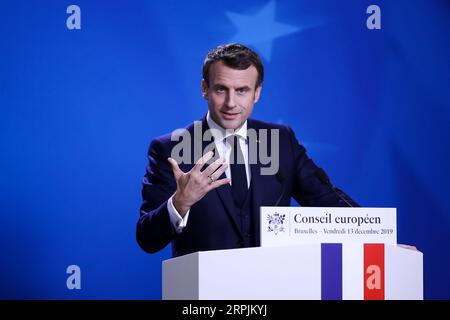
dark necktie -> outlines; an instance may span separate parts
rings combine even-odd
[[[231,145],[230,162],[231,180],[233,197],[236,205],[241,208],[244,202],[247,195],[248,188],[246,172],[245,163],[242,151],[240,145],[238,136],[234,135],[228,137],[227,140]]]

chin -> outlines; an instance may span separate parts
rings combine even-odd
[[[230,121],[223,120],[221,124],[224,129],[232,129],[234,130],[240,127],[240,122]]]

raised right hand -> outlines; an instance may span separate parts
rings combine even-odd
[[[214,152],[210,151],[199,159],[191,170],[185,173],[179,167],[176,161],[172,158],[168,158],[168,160],[171,165],[177,185],[176,191],[172,199],[173,204],[182,217],[188,212],[192,205],[199,201],[201,199],[211,190],[225,184],[230,183],[230,179],[226,178],[219,180],[217,180],[222,174],[228,166],[223,158],[218,159],[207,167],[202,172],[201,170],[208,160],[209,161],[212,157]]]

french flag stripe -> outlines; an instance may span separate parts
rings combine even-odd
[[[363,300],[364,296],[364,272],[363,268],[364,262],[364,252],[362,243],[347,243],[343,245],[343,300]]]
[[[342,244],[338,243],[321,243],[321,298],[323,300],[342,300]]]
[[[385,300],[385,269],[384,244],[364,244],[364,271],[365,269],[364,278],[364,300]]]

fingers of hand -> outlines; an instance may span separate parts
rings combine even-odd
[[[210,184],[210,189],[208,190],[212,190],[213,189],[229,183],[230,183],[231,180],[229,178],[225,178],[223,179],[222,179],[215,181],[214,182]]]
[[[211,176],[219,167],[223,165],[225,161],[224,158],[219,158],[206,168],[202,173],[203,174],[207,176]]]
[[[398,246],[403,248],[415,251],[418,251],[416,247],[415,246],[400,244],[398,244]]]
[[[213,184],[216,180],[220,178],[220,176],[224,173],[228,166],[228,164],[224,163],[215,171],[215,172],[208,176],[209,180],[210,180],[210,184]],[[222,180],[224,180],[223,178]]]
[[[193,168],[193,172],[194,171],[200,172],[202,167],[204,166],[204,164],[212,158],[214,153],[213,151],[210,151],[205,154],[198,160]]]
[[[168,160],[172,168],[172,170],[176,179],[183,173],[179,167],[178,164],[173,158],[169,157]]]

